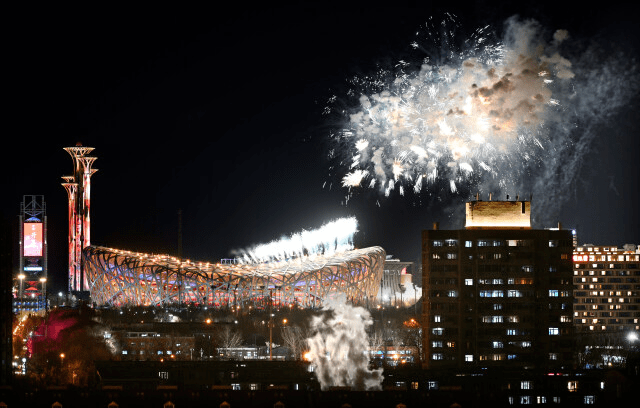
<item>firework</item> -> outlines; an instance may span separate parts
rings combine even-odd
[[[257,245],[245,250],[234,251],[235,255],[244,263],[258,263],[285,260],[302,257],[313,257],[317,255],[328,255],[353,249],[353,237],[357,230],[357,221],[355,217],[350,217],[338,219],[325,224],[320,228],[313,230],[305,230],[266,244]]]
[[[348,114],[348,124],[338,137],[347,143],[349,154],[342,182],[343,187],[375,186],[386,195],[397,189],[402,195],[407,186],[417,193],[433,184],[437,180],[446,180],[451,191],[456,192],[458,184],[472,181],[475,174],[501,178],[504,185],[523,165],[540,157],[535,151],[545,149],[547,138],[545,123],[550,118],[549,111],[561,108],[562,96],[554,96],[556,81],[567,81],[572,78],[571,63],[558,52],[559,44],[569,36],[566,31],[558,30],[550,43],[540,42],[537,24],[533,22],[511,24],[503,41],[494,41],[487,27],[476,30],[472,36],[463,42],[461,49],[455,50],[455,31],[446,29],[446,24],[455,25],[455,18],[449,15],[442,25],[445,29],[440,40],[448,51],[439,56],[425,58],[419,69],[411,70],[409,62],[401,61],[394,72],[382,71],[372,77],[356,78],[351,82],[360,88],[359,107]],[[430,21],[424,27],[428,37],[434,38],[435,25]],[[425,50],[418,41],[413,41],[412,48]]]

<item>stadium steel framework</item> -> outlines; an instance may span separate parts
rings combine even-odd
[[[319,307],[327,296],[333,292],[343,292],[350,301],[356,304],[364,304],[375,299],[380,286],[386,254],[382,247],[372,247],[333,254],[329,256],[320,255],[295,259],[287,262],[274,262],[255,264],[224,264],[196,263],[164,255],[154,255],[94,246],[89,246],[82,251],[92,299],[96,304],[113,306],[134,305],[143,306],[177,304],[209,305],[215,307],[243,306],[248,304],[281,306],[296,305],[300,307]]]

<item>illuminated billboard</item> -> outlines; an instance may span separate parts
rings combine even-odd
[[[31,223],[24,223],[24,239],[23,241],[24,245],[23,249],[25,257],[39,257],[43,256],[43,224],[30,222]]]

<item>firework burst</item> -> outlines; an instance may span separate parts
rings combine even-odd
[[[487,27],[478,29],[467,39],[457,39],[457,23],[454,16],[448,15],[440,25],[430,19],[417,33],[411,47],[424,55],[420,65],[413,70],[408,62],[401,61],[391,70],[382,70],[371,76],[353,78],[350,82],[354,87],[348,94],[358,97],[358,107],[345,112],[347,125],[333,137],[343,146],[341,186],[351,189],[357,187],[376,188],[387,196],[397,190],[401,196],[409,188],[417,194],[437,184],[444,185],[455,194],[464,185],[465,191],[489,179],[502,188],[510,188],[530,166],[542,159],[544,150],[549,146],[549,123],[563,107],[566,85],[557,83],[570,81],[573,76],[570,62],[559,54],[559,45],[569,36],[565,30],[558,30],[548,42],[542,41],[538,25],[534,22],[510,21],[504,39],[497,41]]]

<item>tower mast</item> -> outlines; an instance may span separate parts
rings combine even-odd
[[[92,168],[93,163],[98,157],[86,156],[95,148],[82,146],[80,142],[76,146],[63,148],[70,154],[73,161],[73,176],[63,176],[64,183],[62,183],[68,193],[69,207],[69,290],[79,291],[88,290],[88,283],[83,275],[81,258],[83,248],[90,245],[90,178],[97,170]]]

